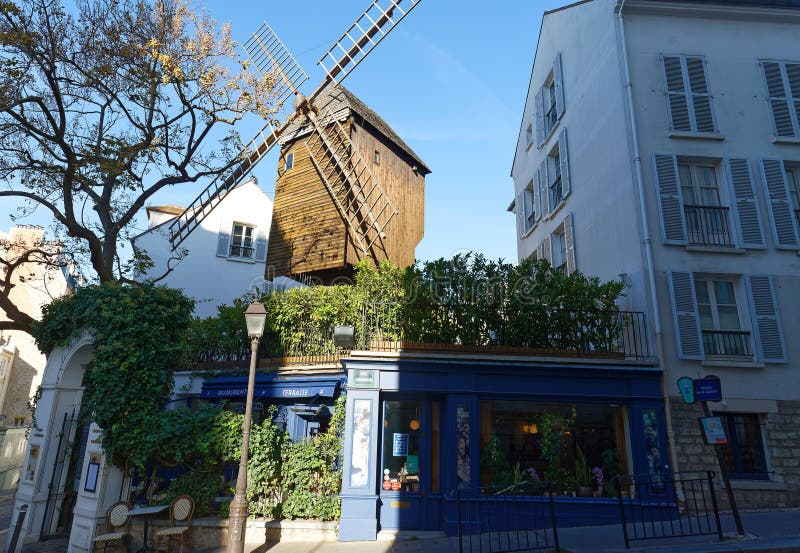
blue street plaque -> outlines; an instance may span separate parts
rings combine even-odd
[[[719,378],[704,378],[702,379],[698,379],[693,382],[695,401],[707,401],[718,402],[722,400],[721,386],[721,382]]]
[[[695,395],[694,388],[693,379],[689,377],[683,377],[677,380],[677,384],[680,392],[683,399],[686,404],[691,404],[695,403]]]

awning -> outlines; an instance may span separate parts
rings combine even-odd
[[[281,377],[271,375],[257,374],[255,383],[254,398],[280,398],[291,399],[321,397],[336,397],[343,383],[345,377],[295,377],[291,376]],[[220,377],[212,378],[203,383],[201,394],[201,398],[213,399],[236,398],[246,398],[248,376],[237,376],[235,377]]]

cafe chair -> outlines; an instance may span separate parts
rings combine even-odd
[[[103,553],[107,551],[109,545],[123,544],[127,553],[131,552],[131,536],[128,532],[130,521],[129,511],[132,509],[131,504],[127,502],[118,502],[110,507],[106,517],[106,525],[109,532],[95,536],[92,541],[92,551],[96,551],[98,546],[102,544],[103,548]]]
[[[173,538],[179,539],[180,547],[179,552],[183,553],[184,536],[186,541],[192,543],[192,549],[195,549],[191,539],[191,521],[195,508],[195,504],[191,497],[187,495],[182,495],[175,498],[170,505],[170,527],[157,531],[156,536],[155,548],[157,552],[161,543],[165,540],[167,547],[167,551],[171,551],[171,547]]]

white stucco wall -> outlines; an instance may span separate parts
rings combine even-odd
[[[256,226],[255,233],[268,237],[272,214],[273,201],[252,180],[244,183],[227,194],[221,202],[202,222],[180,246],[188,252],[180,261],[173,258],[168,237],[169,226],[173,218],[165,219],[161,213],[157,215],[156,223],[160,223],[134,239],[135,247],[147,252],[155,264],[144,277],[154,278],[164,273],[168,263],[174,268],[160,283],[184,290],[187,295],[196,299],[195,315],[202,317],[215,316],[219,304],[229,304],[263,282],[266,263],[217,256],[218,235],[222,227],[229,229],[234,222]]]

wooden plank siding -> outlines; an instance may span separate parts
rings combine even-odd
[[[312,162],[306,147],[305,136],[283,146],[280,153],[266,268],[266,279],[278,276],[325,273],[327,282],[332,274],[351,275],[353,264],[359,261],[363,255],[348,232],[345,223]],[[358,116],[354,117],[350,116],[342,125],[399,212],[385,230],[384,248],[377,247],[372,249],[373,261],[378,262],[387,257],[394,264],[405,266],[413,264],[415,248],[423,236],[424,208],[424,175],[414,170],[415,162],[368,124],[364,124]],[[285,159],[290,152],[294,154],[293,168],[285,171]],[[374,164],[375,150],[380,153],[380,164]]]

